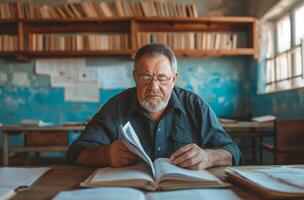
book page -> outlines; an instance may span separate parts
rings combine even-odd
[[[35,181],[48,171],[52,169],[47,167],[33,168],[28,168],[8,167],[2,167],[4,168],[0,168],[0,186],[3,187],[8,187],[13,188],[17,190],[25,190],[29,188]]]
[[[256,170],[255,171],[263,173],[268,176],[276,179],[284,183],[294,186],[298,187],[304,190],[304,168],[291,167],[287,166],[283,166],[281,167],[277,167],[268,169],[264,169]]]
[[[7,200],[14,196],[16,194],[14,189],[9,187],[1,187],[0,185],[0,199],[3,200]]]
[[[110,200],[108,199],[115,200],[122,200],[120,199],[129,200],[145,200],[145,196],[144,196],[143,192],[142,192],[138,190],[129,188],[110,187],[108,188],[101,188],[85,189],[79,190],[65,191],[61,192],[54,197],[53,200],[85,200]]]
[[[139,188],[143,189],[154,190],[156,187],[149,168],[146,164],[139,164],[125,167],[117,168],[113,168],[109,167],[97,169],[94,173],[83,182],[82,181],[81,186],[89,187],[110,186],[121,186]]]
[[[121,135],[122,139],[122,140],[129,149],[136,154],[146,162],[150,167],[152,172],[153,178],[156,178],[156,174],[155,169],[153,163],[150,158],[146,153],[141,144],[130,122],[128,122],[123,126]]]
[[[186,190],[180,190],[164,192],[150,192],[146,194],[146,199],[149,200],[179,200],[194,199],[207,200],[211,199],[216,200],[240,200],[240,199],[232,190],[228,189],[190,189]]]
[[[288,194],[289,193],[303,193],[304,195],[304,189],[299,188],[289,184],[287,184],[277,179],[267,175],[263,172],[259,171],[255,169],[248,170],[242,169],[238,169],[231,167],[228,168],[228,169],[244,178],[244,179],[249,181],[254,184],[257,185],[262,188],[269,190]]]
[[[154,161],[156,169],[157,178],[158,182],[160,182],[166,180],[184,180],[182,181],[191,180],[191,181],[200,180],[213,182],[217,182],[220,183],[221,181],[216,177],[206,170],[192,170],[179,167],[172,164],[171,164],[169,159],[165,158],[159,158]]]

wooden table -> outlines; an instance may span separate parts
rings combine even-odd
[[[69,146],[45,146],[25,147],[13,148],[9,148],[8,139],[9,135],[22,134],[26,134],[32,132],[38,131],[42,133],[52,132],[53,133],[60,133],[64,132],[67,134],[71,131],[77,132],[81,132],[85,129],[85,125],[77,125],[69,126],[71,125],[49,126],[32,126],[6,125],[4,126],[0,126],[0,130],[1,130],[3,135],[2,139],[3,157],[3,164],[4,166],[8,166],[9,162],[9,153],[30,152],[56,151],[66,151],[68,147]]]
[[[23,192],[19,193],[12,198],[12,200],[49,200],[55,196],[59,192],[65,190],[71,190],[79,188],[79,183],[89,176],[95,169],[95,168],[75,166],[63,165],[50,166],[53,170],[49,172],[40,179],[30,190]],[[254,192],[245,189],[233,183],[231,188],[241,199],[248,200],[259,200],[262,198]],[[215,168],[208,170],[214,174],[222,180],[227,182],[224,172],[224,167]]]
[[[238,121],[240,122],[232,123],[222,123],[222,126],[233,139],[239,138],[241,140],[248,140],[251,142],[250,149],[251,147],[252,157],[253,161],[258,164],[262,164],[262,149],[260,145],[265,137],[273,137],[275,133],[275,130],[274,121],[261,123],[250,121]],[[259,159],[257,158],[256,153],[257,149],[259,152]],[[258,145],[257,143],[258,140]]]

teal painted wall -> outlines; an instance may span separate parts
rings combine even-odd
[[[57,124],[60,124],[66,121],[83,121],[93,116],[107,100],[127,88],[121,88],[114,90],[100,90],[100,103],[64,102],[64,92],[63,88],[54,88],[50,86],[50,81],[49,76],[35,75],[35,60],[28,63],[23,63],[16,61],[0,59],[0,74],[4,74],[7,78],[2,79],[0,83],[0,123],[5,124],[10,124],[19,123],[21,119],[40,119]],[[199,94],[204,100],[208,102],[220,117],[240,117],[250,115],[250,98],[249,94],[250,86],[249,80],[250,76],[248,72],[252,66],[247,64],[252,62],[250,58],[238,58],[233,57],[229,58],[182,58],[178,59],[178,66],[179,76],[178,85]],[[85,64],[89,66],[118,65],[124,65],[128,70],[131,78],[132,68],[132,61],[128,58],[99,58],[97,59],[87,59]],[[13,74],[22,72],[28,75],[28,86],[19,86],[13,78]],[[21,143],[16,141],[11,143]]]

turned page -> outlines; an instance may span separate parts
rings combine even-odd
[[[122,140],[127,147],[133,152],[143,159],[148,165],[151,169],[153,177],[154,178],[156,178],[156,174],[154,166],[152,161],[143,148],[138,138],[136,133],[131,125],[130,121],[129,123],[128,121],[122,128],[121,136]]]

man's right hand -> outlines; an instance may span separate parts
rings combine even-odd
[[[116,140],[107,146],[107,152],[108,162],[109,166],[114,167],[121,167],[131,165],[133,164],[140,159],[139,156],[138,156],[129,150],[121,140]]]

